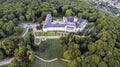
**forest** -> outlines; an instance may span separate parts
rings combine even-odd
[[[90,24],[93,24],[90,26],[94,27],[92,31],[86,33],[84,39],[83,37],[80,37],[74,36],[74,33],[70,33],[69,35],[65,36],[63,36],[60,38],[62,47],[63,47],[64,53],[63,57],[66,59],[71,60],[71,61],[72,62],[68,63],[68,67],[119,67],[120,65],[120,21],[119,17],[116,17],[111,15],[105,14],[106,13],[100,11],[92,5],[85,1],[73,0],[1,0],[0,3],[0,39],[2,39],[10,36],[13,35],[19,36],[22,30],[21,26],[20,28],[19,25],[20,23],[28,21],[29,22],[33,23],[37,22],[41,25],[39,26],[41,29],[42,23],[43,20],[44,22],[46,15],[46,14],[50,13],[55,17],[72,16],[76,16],[80,18],[87,19]],[[13,56],[16,58],[7,66],[10,67],[29,67],[29,64],[34,61],[34,55],[33,51],[35,50],[36,46],[34,46],[34,37],[31,33],[28,37],[24,38],[18,38],[20,37],[5,39],[1,41],[0,42],[0,59],[4,59],[4,58]],[[81,32],[77,32],[76,35],[80,35],[81,36],[82,34]]]

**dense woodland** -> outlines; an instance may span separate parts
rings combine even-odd
[[[86,19],[91,23],[94,28],[93,30],[85,34],[85,38],[79,37],[74,36],[74,33],[70,33],[69,35],[61,37],[61,46],[62,44],[64,51],[64,55],[62,56],[66,59],[71,60],[71,61],[72,62],[68,63],[68,67],[119,67],[120,65],[120,54],[119,50],[120,46],[120,19],[117,17],[112,16],[104,13],[100,11],[93,6],[86,2],[76,0],[72,1],[74,0],[1,0],[0,3],[0,39],[8,36],[15,35],[19,36],[22,28],[17,25],[21,23],[27,21],[34,23],[36,22],[40,23],[40,28],[42,25],[42,20],[44,20],[46,16],[46,14],[51,13],[54,17],[71,16],[76,16],[80,18]],[[14,38],[6,39],[1,42],[0,43],[0,59],[2,59],[6,57],[10,57],[13,56],[16,58],[7,66],[10,67],[29,67],[29,63],[30,63],[35,60],[34,59],[32,48],[33,50],[34,40],[32,35],[31,33],[28,37],[22,38]],[[76,34],[81,36],[81,33],[79,32]]]

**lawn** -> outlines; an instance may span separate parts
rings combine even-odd
[[[55,32],[45,32],[41,31],[40,34],[40,36],[56,36],[58,34]]]
[[[7,65],[2,65],[4,66],[0,66],[1,67],[7,67]]]
[[[42,42],[39,46],[39,50],[35,52],[35,54],[42,58],[47,59],[45,60],[50,60],[51,59],[63,57],[63,50],[61,44],[60,45],[60,40],[58,39],[49,39],[47,40]],[[67,67],[67,62],[62,61],[58,60],[53,62],[48,63],[37,59],[34,60],[36,61],[29,66],[32,67]]]
[[[48,59],[59,58],[63,57],[63,51],[62,47],[60,43],[60,40],[58,39],[49,39],[45,41],[40,44],[39,49],[39,50],[35,52],[36,54],[37,55],[45,59]]]
[[[29,66],[32,67],[67,67],[67,63],[62,61],[57,61],[59,60],[52,62],[48,63],[46,62],[40,61],[42,60],[35,59],[35,61]]]

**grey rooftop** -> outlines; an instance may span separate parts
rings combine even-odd
[[[67,21],[67,22],[64,23],[66,24],[60,24],[59,21],[54,21],[59,23],[52,24],[53,22],[52,23],[52,18],[51,14],[47,14],[47,16],[45,20],[45,23],[43,24],[43,28],[54,27],[52,28],[56,27],[54,28],[59,27],[65,27],[66,25],[69,26],[75,26],[81,28],[83,24],[84,24],[88,21],[87,20],[79,18],[78,17],[76,22],[74,22],[74,17],[73,16],[67,17],[65,17]]]

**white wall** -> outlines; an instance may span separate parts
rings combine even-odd
[[[43,28],[44,33],[45,32],[50,31],[62,31],[67,32],[65,31],[70,32],[77,32],[78,30],[82,31],[86,26],[87,22],[81,25],[83,26],[80,28],[75,29],[77,28],[75,27],[74,26],[74,30],[67,30],[67,26],[63,27],[53,27]]]
[[[65,31],[70,32],[76,32],[76,27],[72,26],[65,26]],[[68,30],[67,27],[73,27],[75,29],[73,30]]]

